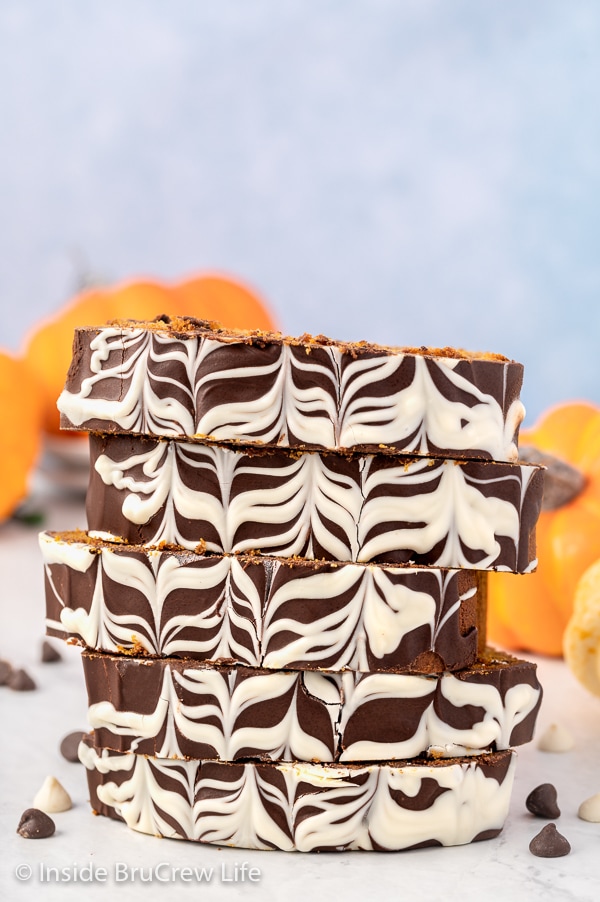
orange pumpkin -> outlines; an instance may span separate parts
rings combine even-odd
[[[275,328],[273,318],[261,300],[247,288],[227,277],[215,275],[203,275],[170,286],[154,280],[134,281],[111,288],[94,289],[77,297],[32,333],[26,343],[25,354],[31,368],[37,374],[45,400],[44,426],[47,432],[65,437],[78,436],[76,432],[60,432],[56,400],[63,388],[71,357],[73,336],[76,326],[100,325],[113,319],[151,319],[163,313],[173,316],[188,315],[220,322],[227,327],[266,330]]]
[[[25,362],[0,350],[0,407],[2,414],[0,425],[0,472],[2,476],[0,483],[0,521],[11,514],[17,505],[27,494],[29,477],[39,453],[41,442],[41,425],[43,406],[36,379]]]
[[[572,613],[576,586],[583,572],[600,557],[600,408],[590,403],[566,403],[552,409],[531,429],[521,433],[520,446],[528,444],[565,461],[583,474],[584,487],[565,503],[553,510],[542,510],[537,529],[537,545],[538,567],[535,573],[522,576],[503,573],[489,574],[488,634],[491,641],[506,648],[527,650],[552,655],[561,655],[564,630]]]

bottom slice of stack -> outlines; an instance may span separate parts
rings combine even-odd
[[[514,773],[514,752],[508,750],[470,758],[423,761],[378,762],[366,765],[341,765],[275,762],[271,763],[179,760],[95,749],[89,735],[80,748],[80,756],[87,769],[92,808],[99,813],[125,821],[131,828],[149,834],[252,849],[277,849],[289,851],[366,850],[392,851],[434,845],[451,846],[494,837],[500,833],[508,812]]]

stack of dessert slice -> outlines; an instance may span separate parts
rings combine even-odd
[[[160,319],[151,323],[125,322],[77,331],[66,388],[59,401],[64,427],[90,431],[91,471],[87,505],[88,531],[40,536],[45,565],[48,633],[82,643],[92,731],[81,746],[94,809],[145,833],[268,850],[397,849],[433,844],[452,845],[495,836],[505,823],[514,771],[514,746],[530,740],[541,698],[534,666],[485,648],[485,575],[492,568],[524,573],[535,567],[535,529],[542,493],[542,469],[516,462],[522,366],[498,356],[429,349],[395,349],[316,337],[232,332],[196,319]]]

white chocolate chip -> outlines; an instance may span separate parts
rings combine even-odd
[[[600,823],[600,793],[597,793],[583,802],[579,805],[578,814],[579,818],[592,823]]]
[[[44,782],[41,788],[35,796],[33,802],[33,806],[47,813],[54,813],[69,810],[72,806],[72,802],[69,795],[59,781],[54,776],[48,776]]]
[[[571,750],[575,744],[572,735],[562,726],[558,724],[551,724],[539,739],[537,746],[541,751],[552,752],[565,752]]]

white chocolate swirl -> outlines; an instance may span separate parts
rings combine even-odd
[[[523,368],[519,364],[498,359],[456,358],[400,351],[380,351],[332,345],[302,345],[264,341],[262,345],[224,340],[215,333],[177,335],[142,328],[108,327],[98,330],[77,330],[80,354],[74,358],[67,385],[58,402],[65,426],[183,438],[196,436],[224,442],[318,448],[371,450],[382,447],[414,455],[472,456],[511,461],[517,460],[516,436],[525,412],[519,396]]]
[[[541,502],[542,470],[532,465],[364,455],[349,458],[338,455],[278,450],[266,453],[253,453],[216,446],[115,435],[91,437],[93,470],[88,495],[88,521],[91,529],[102,529],[110,522],[112,531],[130,542],[155,545],[167,541],[193,550],[202,539],[211,553],[242,553],[256,550],[277,556],[346,561],[401,563],[411,562],[449,568],[496,569],[524,572],[534,568],[533,533]]]
[[[297,694],[309,695],[302,679],[290,672],[244,673],[239,680],[236,673],[204,668],[175,669],[167,665],[162,669],[163,675],[154,711],[150,713],[118,709],[108,699],[91,704],[87,712],[90,726],[128,739],[127,748],[136,751],[144,740],[161,740],[156,752],[157,757],[178,758],[202,757],[231,761],[247,757],[270,758],[274,760],[334,760],[335,723],[339,715],[340,698],[337,692],[337,704],[317,703],[312,705],[330,721],[322,731],[323,738],[307,724],[303,725]],[[309,674],[312,689],[327,690],[323,674]],[[122,682],[130,675],[124,669],[117,678]],[[140,666],[150,667],[162,664],[160,659]],[[282,714],[270,718],[271,706]],[[265,717],[273,722],[265,726]],[[98,686],[91,689],[98,695]]]
[[[88,715],[97,746],[123,751],[134,751],[159,757],[234,760],[245,758],[288,761],[390,761],[434,753],[444,757],[478,754],[489,749],[505,749],[531,740],[542,693],[532,665],[517,660],[440,675],[299,671],[265,671],[242,667],[220,667],[171,659],[126,659],[85,651],[83,661],[90,704]]]
[[[140,755],[99,752],[82,742],[79,754],[88,772],[92,806],[99,813],[124,820],[131,829],[148,834],[250,849],[280,849],[288,851],[343,850],[399,850],[425,844],[451,846],[498,834],[507,816],[516,760],[511,752],[464,761],[451,760],[436,765],[428,763],[379,764],[351,767],[337,765],[226,763],[147,758]]]
[[[112,652],[135,650],[151,655],[186,657],[210,661],[230,661],[268,668],[318,668],[365,671],[407,668],[423,654],[437,655],[442,667],[453,669],[473,663],[478,652],[475,610],[476,580],[470,573],[432,569],[352,564],[311,565],[256,556],[252,558],[205,556],[190,552],[92,544],[42,532],[40,542],[46,577],[47,628],[53,635],[76,638],[90,648]],[[464,614],[465,604],[473,613]]]

